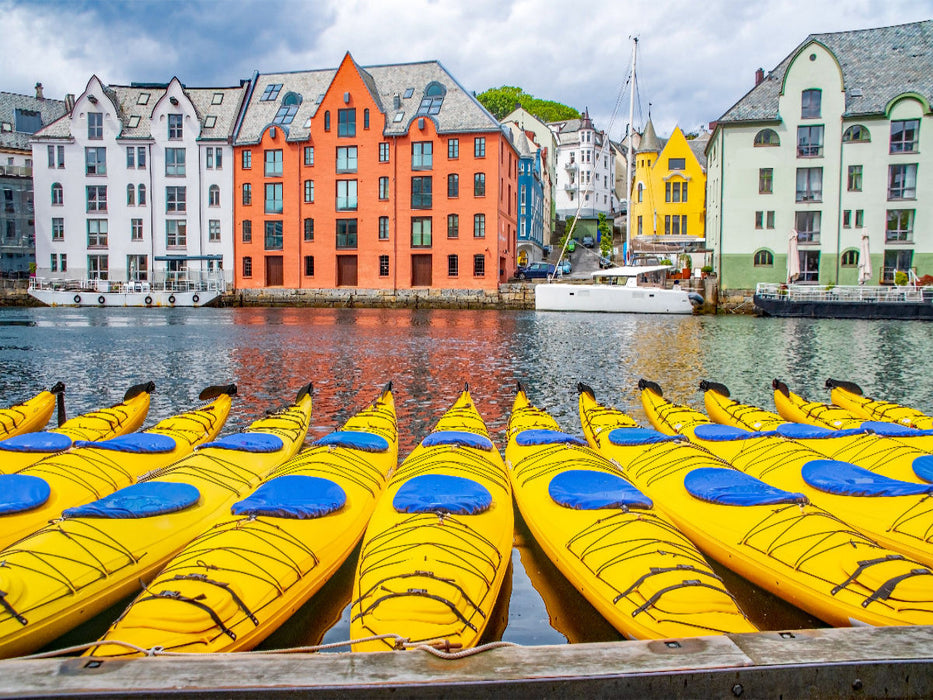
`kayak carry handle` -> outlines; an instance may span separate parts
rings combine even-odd
[[[299,403],[305,396],[310,395],[313,391],[313,382],[310,382],[305,385],[299,389],[294,403]]]
[[[788,386],[780,380],[776,378],[772,380],[772,388],[776,391],[780,391],[784,396],[789,398],[790,391]]]
[[[655,393],[660,397],[663,397],[663,392],[659,384],[655,382],[643,378],[638,380],[638,389],[643,391],[647,389]]]
[[[855,384],[856,383],[840,380],[835,380],[831,378],[827,378],[825,385],[825,388],[829,389],[838,388],[843,389],[849,392],[861,396],[865,395],[859,385]]]
[[[59,381],[51,387],[49,391],[56,396],[57,414],[57,422],[59,427],[63,425],[66,421],[65,396],[65,385],[63,382]]]
[[[588,385],[582,382],[578,382],[577,387],[578,393],[581,394],[585,393],[592,397],[595,401],[595,394],[593,389]]]
[[[727,397],[731,397],[729,389],[723,384],[706,380],[701,380],[699,387],[701,391],[712,391]]]
[[[203,401],[207,401],[215,399],[222,395],[236,396],[237,392],[237,385],[233,383],[226,385],[216,385],[210,386],[201,391],[198,397],[199,400]]]
[[[155,389],[155,383],[151,381],[142,383],[130,387],[125,394],[123,400],[124,402],[128,401],[142,393],[152,393]]]

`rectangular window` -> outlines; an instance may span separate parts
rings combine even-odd
[[[252,155],[251,150],[246,150],[242,151],[241,159],[242,169],[246,170],[251,168],[251,157]]]
[[[433,142],[416,142],[412,144],[412,170],[425,169],[431,169],[433,165]]]
[[[126,165],[127,169],[135,169],[135,164],[136,146],[130,146],[126,148]]]
[[[474,263],[473,268],[473,273],[474,277],[485,277],[485,255],[481,254],[475,254],[473,258]]]
[[[379,255],[379,277],[389,277],[389,255]]]
[[[364,111],[364,127],[363,125],[364,130],[368,130],[370,127],[370,111],[367,107]]]
[[[474,140],[474,158],[485,158],[486,154],[486,141],[485,137],[475,137]]]
[[[245,206],[251,205],[252,201],[252,188],[250,183],[244,183],[242,186],[242,204]]]
[[[822,168],[798,168],[796,176],[796,202],[818,202],[822,201]]]
[[[448,140],[448,159],[459,159],[459,139],[453,138]]]
[[[206,151],[205,162],[205,167],[208,169],[213,169],[214,165],[214,151],[213,147],[208,147],[204,150]]]
[[[338,173],[357,172],[358,166],[358,150],[355,145],[350,147],[337,147],[336,168]]]
[[[65,168],[64,147],[60,145],[56,147],[57,159],[57,168]]]
[[[817,89],[808,89],[801,92],[801,118],[819,118],[821,115],[821,90]]]
[[[773,168],[759,168],[759,194],[773,194]]]
[[[171,140],[178,140],[183,138],[183,115],[179,114],[168,114],[168,138]]]
[[[107,255],[88,255],[87,258],[88,263],[87,268],[87,274],[89,279],[94,279],[107,280],[109,277],[109,260]]]
[[[264,250],[283,250],[283,221],[266,221],[264,224]]]
[[[862,191],[863,167],[862,165],[848,165],[847,191]]]
[[[281,214],[283,210],[283,185],[280,183],[267,183],[265,186],[265,200],[264,209],[265,213]]]
[[[304,203],[314,203],[314,180],[305,180],[303,189],[304,191]]]
[[[264,175],[267,177],[281,177],[283,173],[283,154],[282,150],[268,150],[264,151]]]
[[[389,178],[386,176],[381,176],[378,181],[378,196],[380,200],[387,200],[389,197]]]
[[[142,169],[146,168],[146,148],[142,146],[137,147],[137,168]]]
[[[64,218],[57,218],[52,218],[52,241],[64,241]]]
[[[755,211],[755,229],[762,229],[764,225],[764,211]],[[667,233],[669,233],[669,224],[665,227],[668,229]]]
[[[889,165],[888,200],[915,199],[916,195],[917,164]]]
[[[457,277],[459,274],[459,262],[458,255],[452,254],[454,255],[448,255],[448,277]]]
[[[357,219],[337,219],[336,224],[336,247],[345,249],[349,248],[353,249],[357,248],[358,240]]]
[[[166,212],[186,212],[186,187],[182,186],[166,186]]]
[[[328,109],[324,114],[324,128],[325,132],[330,132],[331,128],[331,114]]]
[[[103,113],[93,112],[88,112],[88,140],[101,140],[103,137]]]
[[[459,174],[448,174],[447,190],[447,194],[448,198],[455,198],[459,196]]]
[[[336,209],[339,211],[356,210],[358,206],[358,180],[338,180],[336,184]]]
[[[67,272],[67,254],[63,253],[59,255],[60,261],[60,272]]]
[[[447,237],[451,239],[455,239],[459,237],[459,216],[456,214],[450,214],[447,218]]]
[[[797,132],[797,156],[802,158],[813,157],[821,157],[823,154],[823,146],[824,126],[820,125],[813,126],[799,126]]]
[[[87,219],[87,235],[89,248],[98,248],[107,247],[108,243],[108,221],[105,219]]]
[[[306,255],[304,258],[304,275],[309,277],[313,277],[315,273],[314,268],[314,256]]]
[[[856,228],[862,228],[864,224],[864,210],[855,210],[855,224]]]
[[[356,109],[338,109],[338,137],[354,137],[356,134]]]
[[[186,172],[186,153],[184,148],[165,148],[166,165],[165,172],[166,176],[185,176]]]
[[[145,281],[149,279],[148,274],[148,255],[127,255],[127,275],[129,280],[134,281]]]
[[[185,220],[180,220],[170,219],[166,221],[166,243],[167,247],[185,247],[187,238],[187,226]]]
[[[50,255],[50,272],[57,272],[58,270],[57,266],[58,262],[58,256],[55,252]]]
[[[412,177],[411,184],[411,209],[428,209],[432,207],[432,177]]]
[[[304,219],[304,239],[306,242],[310,242],[314,240],[314,219],[309,217]]]
[[[432,219],[427,217],[416,217],[411,219],[411,246],[414,248],[429,248],[432,244]]]
[[[243,243],[251,243],[252,237],[252,231],[251,220],[244,220],[241,224],[241,239]]]
[[[795,213],[795,226],[797,233],[799,243],[819,243],[820,239],[820,223],[821,219],[820,212],[800,211]]]
[[[87,212],[103,211],[107,211],[107,186],[86,186],[87,200]]]
[[[771,210],[766,212],[766,227],[769,229],[775,229],[775,211]]]
[[[378,230],[378,240],[389,240],[389,217],[385,216],[379,217]]]
[[[221,224],[220,220],[212,219],[209,222],[209,242],[219,242],[221,239]]]
[[[86,158],[86,175],[106,175],[106,148],[89,147],[85,148]]]
[[[485,196],[486,182],[485,173],[475,173],[474,178],[474,197],[481,197]]]
[[[242,264],[243,268],[242,274],[244,278],[248,278],[252,276],[252,261],[251,257],[247,256],[243,258]]]
[[[309,167],[314,165],[314,146],[306,146],[303,150],[304,161],[304,165]]]
[[[890,153],[895,153],[914,152],[918,150],[919,142],[919,120],[896,120],[891,122],[890,149]]]
[[[135,187],[131,184],[127,186],[126,195],[127,193],[127,206],[135,206]]]
[[[843,210],[843,219],[842,224],[843,228],[851,228],[851,210]]]
[[[913,242],[914,214],[914,209],[904,209],[902,210],[887,210],[886,237],[886,242]]]
[[[139,241],[143,240],[143,219],[139,218],[132,218],[131,221],[131,241]]]
[[[215,185],[211,185],[209,188],[209,192],[208,205],[213,207],[220,206],[220,190],[219,186]]]
[[[669,158],[668,170],[685,170],[685,158]]]
[[[49,168],[55,168],[55,146],[51,145],[47,145],[48,165]]]
[[[222,169],[222,154],[223,152],[221,147],[215,147],[215,169]]]
[[[379,162],[384,163],[389,163],[389,142],[381,142],[379,145]]]
[[[485,238],[486,227],[485,214],[474,214],[474,238]]]

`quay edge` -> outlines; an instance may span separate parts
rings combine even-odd
[[[114,659],[71,658],[0,661],[0,697],[167,697],[223,698],[261,691],[264,697],[290,697],[311,692],[318,698],[361,698],[390,692],[400,697],[499,698],[505,691],[514,698],[554,696],[595,698],[629,695],[646,698],[695,697],[928,697],[933,695],[933,626],[801,630],[667,640],[532,647],[500,647],[450,662],[419,651],[358,654],[230,654]]]

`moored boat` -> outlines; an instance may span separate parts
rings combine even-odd
[[[103,636],[99,645],[88,651],[89,656],[139,655],[124,646],[106,643],[116,639],[148,650],[156,646],[172,652],[225,652],[251,649],[277,628],[328,580],[358,544],[389,472],[397,465],[398,440],[394,401],[389,384],[374,402],[349,419],[341,429],[316,441],[314,445],[275,469],[252,494],[232,505],[172,559]]]
[[[524,519],[539,545],[561,572],[619,632],[631,639],[653,639],[755,631],[729,592],[694,545],[667,518],[606,459],[580,439],[562,431],[551,416],[531,404],[520,386],[509,419],[506,459],[515,499]]]
[[[0,572],[0,590],[5,591],[0,619],[0,658],[29,653],[117,602],[155,574],[173,554],[198,534],[204,520],[218,515],[234,502],[254,489],[268,472],[297,452],[307,432],[311,410],[310,387],[304,387],[293,405],[258,420],[243,431],[202,445],[197,451],[104,498],[63,511],[62,517],[0,552],[5,565]]]
[[[757,311],[762,315],[780,317],[869,319],[933,320],[933,288],[908,286],[825,286],[809,284],[792,284],[758,283],[753,299]]]
[[[928,430],[933,429],[933,417],[927,415],[916,409],[899,404],[864,396],[862,390],[857,384],[830,378],[826,382],[826,388],[831,389],[831,402],[867,420],[891,422],[921,430]]]
[[[477,646],[494,607],[510,561],[514,526],[511,488],[501,455],[493,444],[467,387],[443,416],[394,473],[378,502],[364,537],[353,587],[350,629],[353,640],[396,634],[415,644],[437,644],[449,649]],[[397,648],[395,639],[379,639],[354,643],[353,651],[385,651]]]
[[[116,281],[95,279],[83,280],[30,278],[28,294],[40,302],[49,306],[94,307],[199,307],[210,305],[224,293],[226,286],[222,271],[203,273],[188,271],[181,273],[162,273],[151,281]]]

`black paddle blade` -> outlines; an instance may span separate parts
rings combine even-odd
[[[826,389],[840,388],[857,395],[862,396],[864,395],[862,390],[859,385],[855,384],[856,383],[840,380],[835,380],[830,378],[826,380],[825,387]]]
[[[521,381],[517,381],[516,384],[516,392],[519,393],[526,393],[525,389]]]
[[[60,380],[48,390],[56,396],[57,412],[57,422],[59,427],[66,422],[65,395],[65,385]]]
[[[699,387],[701,391],[712,391],[729,398],[731,395],[728,388],[723,384],[705,380],[701,380]]]
[[[310,382],[303,386],[298,392],[296,396],[295,403],[299,403],[305,396],[310,395],[313,391],[313,384],[314,383]]]
[[[581,394],[585,393],[589,395],[595,399],[595,394],[593,389],[588,385],[582,382],[578,382],[577,386],[578,394]]]
[[[387,393],[392,391],[393,387],[393,383],[391,380],[384,386],[383,391],[383,393]]]
[[[215,385],[205,388],[199,395],[199,400],[204,401],[209,401],[217,398],[222,395],[236,396],[237,392],[237,384],[229,384],[227,385]]]
[[[638,389],[643,390],[647,389],[655,393],[659,396],[663,397],[663,392],[659,384],[655,382],[649,380],[643,379],[638,380]]]
[[[128,401],[142,393],[152,393],[155,389],[155,383],[151,381],[138,384],[129,388],[125,394],[123,400],[124,402]]]
[[[772,384],[772,388],[776,391],[780,391],[784,396],[789,397],[789,389],[787,385],[778,379],[773,379]]]

